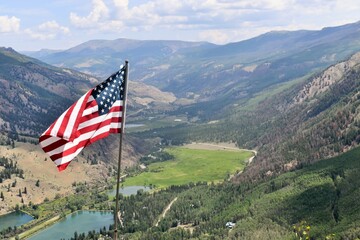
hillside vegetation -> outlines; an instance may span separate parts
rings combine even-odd
[[[252,152],[240,151],[212,150],[190,149],[179,147],[165,149],[165,152],[173,156],[173,159],[167,161],[150,164],[144,172],[134,177],[126,178],[123,186],[137,186],[141,185],[150,186],[158,188],[165,188],[174,185],[183,185],[192,182],[218,182],[229,178],[230,176],[243,170],[246,164],[246,161],[252,156]]]
[[[289,172],[262,182],[253,184],[249,183],[235,184],[229,182],[219,185],[202,185],[179,188],[171,188],[162,193],[152,195],[146,193],[133,197],[123,199],[121,205],[125,214],[123,232],[125,239],[176,239],[180,237],[187,239],[295,239],[293,227],[304,223],[304,228],[310,226],[308,233],[311,239],[352,239],[360,238],[360,228],[356,227],[360,224],[360,209],[357,204],[360,199],[360,181],[358,177],[360,172],[360,147],[332,159],[323,160],[300,170]],[[157,227],[150,223],[156,221],[157,215],[144,219],[150,212],[151,206],[167,196],[168,204],[176,195],[177,199],[172,205],[166,216]],[[235,223],[235,227],[231,230],[224,225],[229,221]]]
[[[193,141],[235,142],[239,147],[251,149],[257,148],[259,153],[253,164],[247,168],[240,177],[251,181],[294,169],[302,167],[315,161],[337,155],[350,149],[359,144],[360,127],[359,123],[360,117],[360,94],[360,53],[357,53],[347,60],[332,66],[322,72],[268,89],[249,101],[240,102],[236,105],[230,105],[222,111],[222,116],[216,121],[210,121],[206,123],[186,124],[168,128],[160,128],[155,131],[145,131],[134,135],[150,138],[157,136],[163,138],[163,143],[180,144]],[[193,109],[183,108],[190,114],[199,111],[209,110],[207,103],[200,103],[193,106]]]

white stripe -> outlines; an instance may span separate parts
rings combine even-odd
[[[53,151],[46,152],[51,156],[60,153],[69,149],[77,145],[81,141],[85,140],[90,139],[95,132],[95,130],[90,132],[89,132],[81,135],[77,138],[72,141],[74,142],[68,142],[65,144],[57,148],[52,150]]]
[[[87,102],[88,103],[94,100],[95,100],[93,96],[90,94]],[[92,91],[91,89],[90,91]]]
[[[121,123],[111,123],[104,126],[99,129],[89,132],[83,133],[77,138],[72,141],[65,144],[51,151],[47,152],[50,156],[61,153],[70,149],[76,146],[82,141],[95,138],[101,134],[109,132],[111,128],[114,129],[121,128]],[[90,120],[86,122],[87,124],[83,123],[79,125],[79,130],[81,125],[82,128],[98,123],[99,125],[102,122],[112,118],[113,117],[120,117],[122,112],[121,111],[117,112],[110,112],[109,114],[105,115],[95,118],[94,117],[95,121]],[[63,164],[69,161],[73,158],[80,152],[83,147],[80,147],[80,150],[76,150],[76,152],[68,155],[56,160],[61,164]],[[46,142],[48,147],[48,145],[55,142],[61,138],[55,137],[51,137],[53,138],[46,139],[42,145],[43,146]],[[122,101],[118,101],[119,104]],[[69,158],[70,160],[65,160]]]
[[[110,125],[106,125],[96,130],[93,136],[91,137],[92,139],[97,137],[99,135],[104,133],[109,132],[110,128]]]
[[[62,138],[54,137],[53,136],[49,138],[40,142],[41,147],[44,148],[51,144],[56,142],[57,141],[61,139]]]
[[[73,128],[75,124],[75,122],[79,114],[79,111],[84,101],[85,97],[88,93],[88,92],[84,95],[77,101],[75,106],[72,112],[71,111],[70,117],[65,130],[64,133],[63,138],[66,140],[70,139],[71,136],[73,131]],[[92,91],[91,89],[90,91]]]
[[[56,136],[60,127],[61,127],[62,122],[64,117],[68,111],[70,109],[67,109],[56,121],[52,130],[50,134],[52,136]]]
[[[82,115],[83,117],[91,114],[98,111],[98,105],[96,105],[92,107],[84,110]]]
[[[101,123],[102,122],[111,118],[116,117],[121,117],[121,111],[114,111],[116,112],[111,112],[106,115],[101,115],[97,117],[91,119],[87,121],[82,122],[84,123],[79,124],[78,129],[79,131],[84,128],[90,126]]]
[[[120,129],[122,124],[121,122],[115,122],[117,123],[113,122],[110,124],[110,128],[113,129]]]
[[[87,121],[83,122],[79,125],[78,130],[79,130],[85,127],[95,124],[100,120],[98,119],[102,119],[101,117],[106,115],[101,115],[99,116],[91,119]],[[83,117],[91,114],[97,111],[98,111],[98,105],[95,106],[97,107],[93,107],[85,110],[82,116],[84,116]],[[118,100],[116,101],[115,101],[111,108],[116,106],[118,107],[122,106],[122,101]],[[122,114],[119,114],[119,118],[121,115]],[[113,117],[115,116],[113,115],[112,115]],[[111,114],[110,112],[109,114]],[[107,117],[106,119],[108,119]]]
[[[69,110],[72,106],[72,104],[56,121],[54,126],[50,134],[52,136],[57,136],[61,126],[62,126],[62,123],[65,116]],[[83,95],[76,103],[77,103],[86,96],[87,93]]]
[[[75,139],[71,142],[69,142],[51,151],[47,152],[50,156],[60,153],[69,149],[75,146],[80,142],[88,139],[93,138],[102,133],[103,133],[104,129],[108,131],[109,131],[110,128],[115,128],[108,125],[106,125],[101,128],[97,130],[89,131],[91,132],[82,133],[79,137]],[[102,121],[98,121],[99,124],[104,121],[113,117],[114,116],[116,117],[120,112],[112,112],[106,115],[100,116],[102,119],[97,118],[97,119]],[[50,144],[55,142],[60,139],[56,137],[52,137],[52,138],[47,139],[43,142],[47,141]],[[88,121],[86,122],[90,122],[92,121]]]
[[[100,115],[100,116],[92,118],[91,119],[80,124],[79,123],[78,130],[80,130],[86,127],[101,123],[101,122],[105,120],[107,115]]]
[[[75,152],[69,155],[63,157],[54,161],[54,163],[58,166],[66,163],[69,162],[75,157],[79,154],[84,147],[79,148],[76,152]]]

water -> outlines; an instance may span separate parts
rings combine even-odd
[[[0,231],[9,227],[19,226],[24,224],[34,219],[33,218],[33,217],[20,211],[16,211],[18,212],[13,212],[5,215],[1,215],[0,218]]]
[[[137,191],[140,190],[146,191],[150,191],[150,189],[149,187],[139,186],[128,186],[119,189],[119,193],[120,193],[125,196],[128,196],[137,194]],[[108,192],[108,195],[111,196],[116,196],[116,187],[115,189]]]
[[[132,128],[146,126],[143,124],[126,124],[126,126],[125,124],[126,128]]]
[[[79,234],[83,233],[87,233],[93,230],[99,232],[100,228],[106,227],[107,231],[109,229],[109,225],[113,224],[113,212],[95,211],[79,211],[66,216],[66,218],[45,229],[44,230],[29,238],[29,240],[55,240],[63,238],[64,239],[69,239],[74,236],[75,231]]]

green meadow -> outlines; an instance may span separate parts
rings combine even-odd
[[[172,185],[180,185],[192,182],[219,182],[239,171],[243,170],[247,161],[254,153],[247,151],[215,150],[190,149],[181,147],[166,148],[165,151],[174,156],[174,160],[164,162],[160,162],[151,164],[147,167],[146,171],[136,176],[127,178],[125,179],[124,186],[135,186],[139,185],[143,186],[147,186],[151,185],[157,188],[165,188]]]

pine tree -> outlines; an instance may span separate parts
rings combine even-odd
[[[4,195],[2,191],[0,194],[0,198],[4,201]]]
[[[35,186],[39,187],[40,185],[40,181],[38,180],[37,179]]]

